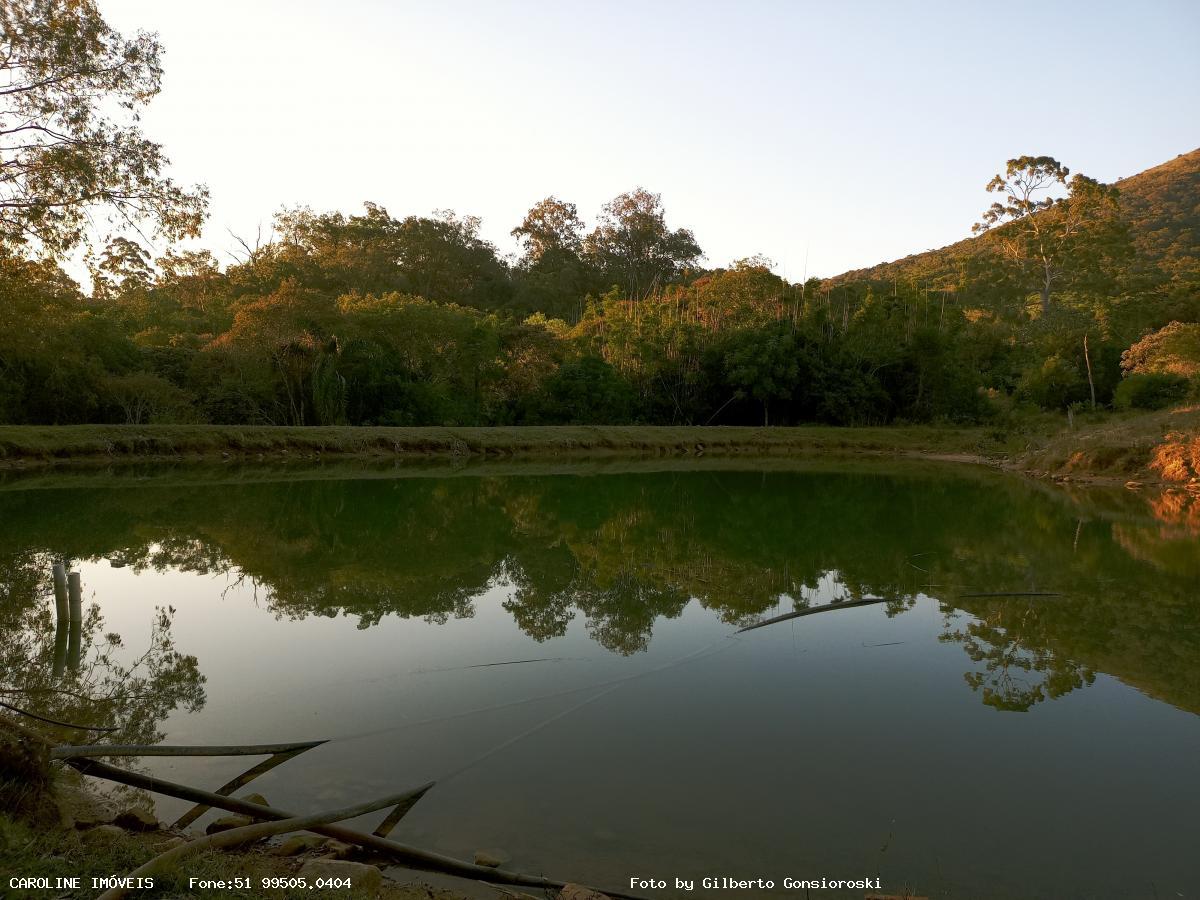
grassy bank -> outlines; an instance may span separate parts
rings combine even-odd
[[[603,458],[671,457],[675,458],[847,456],[940,459],[991,464],[1034,474],[1115,480],[1135,479],[1186,482],[1200,474],[1200,408],[1125,415],[1097,414],[1069,423],[1062,417],[1044,415],[1022,420],[1009,427],[902,426],[861,428],[811,427],[759,428],[663,426],[447,427],[416,428],[165,425],[0,426],[0,466],[21,467],[48,465],[233,459],[238,460],[392,459],[419,460],[524,459],[541,460]]]
[[[1120,481],[1127,480],[1186,484],[1200,479],[1200,407],[1192,406],[1157,412],[1105,417],[1070,428],[1059,429],[1033,439],[1028,448],[1014,458],[1013,465],[1028,473]]]
[[[955,429],[933,427],[843,428],[824,427],[764,428],[661,426],[583,426],[464,428],[452,427],[408,428],[335,426],[331,427],[175,425],[132,426],[88,425],[80,426],[0,426],[0,461],[48,462],[277,456],[387,456],[421,458],[476,457],[543,457],[626,455],[757,455],[835,452],[931,455],[987,455],[1002,451],[1002,445],[983,428]]]

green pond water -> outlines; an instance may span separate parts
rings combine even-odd
[[[393,832],[395,839],[461,857],[496,846],[512,856],[511,868],[629,890],[630,877],[685,878],[725,877],[773,879],[784,897],[783,878],[880,878],[884,892],[955,898],[1196,897],[1200,886],[1200,520],[1179,496],[1154,504],[1125,492],[1072,495],[1027,482],[945,467],[803,469],[747,462],[677,470],[651,464],[552,472],[537,468],[258,473],[227,469],[10,481],[0,487],[0,684],[27,707],[57,718],[119,726],[108,740],[220,744],[329,739],[253,783],[274,805],[302,811],[343,806],[429,780],[439,782]],[[51,563],[64,557],[81,576],[86,610],[78,658],[56,645]],[[253,760],[179,759],[138,762],[140,769],[213,790]],[[738,634],[740,627],[799,609],[828,609]],[[189,805],[160,797],[158,815],[170,821]],[[49,687],[119,698],[91,705]],[[871,596],[888,602],[835,608]]]

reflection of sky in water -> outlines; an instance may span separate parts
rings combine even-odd
[[[885,887],[912,884],[931,896],[1098,896],[1142,896],[1150,873],[1158,886],[1195,884],[1193,810],[1200,799],[1200,718],[1153,700],[1109,677],[1023,714],[1001,713],[983,705],[963,681],[970,664],[959,644],[938,642],[944,616],[933,599],[890,619],[881,605],[806,617],[733,637],[734,629],[692,601],[677,619],[657,621],[647,651],[621,657],[596,644],[578,614],[563,637],[539,643],[524,635],[501,605],[511,588],[496,583],[473,601],[474,616],[439,624],[387,615],[375,628],[359,629],[355,617],[278,619],[249,582],[211,575],[114,569],[102,561],[76,565],[114,630],[135,650],[155,605],[173,604],[177,649],[197,656],[207,680],[208,705],[197,715],[176,714],[163,726],[172,743],[231,743],[328,738],[334,740],[254,782],[275,805],[298,809],[335,806],[431,779],[441,780],[395,833],[397,839],[466,857],[483,846],[502,846],[514,856],[514,867],[619,886],[630,876],[851,877],[880,873]],[[148,767],[172,778],[213,787],[245,767],[237,761],[183,760]],[[833,573],[796,597],[819,605],[846,593]],[[187,805],[164,799],[161,814],[172,818]],[[789,598],[767,616],[793,608]]]

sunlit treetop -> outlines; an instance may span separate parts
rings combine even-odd
[[[203,187],[184,188],[165,175],[168,161],[160,145],[148,139],[138,127],[140,109],[159,92],[161,81],[161,47],[155,35],[139,32],[128,39],[108,26],[91,0],[0,0],[0,245],[57,256],[113,232],[147,230],[171,239],[198,234],[209,196]]]

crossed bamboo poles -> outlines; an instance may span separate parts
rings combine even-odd
[[[492,883],[555,890],[565,887],[568,882],[496,868],[489,868],[394,841],[387,836],[435,783],[431,782],[399,793],[350,807],[304,815],[230,796],[260,775],[327,741],[224,746],[86,745],[49,746],[49,756],[87,775],[196,803],[173,826],[185,827],[212,807],[250,816],[256,823],[194,839],[159,855],[133,873],[135,877],[157,872],[194,853],[231,846],[291,831],[309,831],[380,853],[408,867]],[[251,756],[267,754],[267,758],[213,792],[120,768],[101,761],[98,757],[124,757]],[[368,834],[335,823],[389,807],[393,809],[374,831]],[[591,888],[619,900],[642,900],[639,896],[616,891]],[[51,743],[39,734],[11,723],[5,723],[46,745]],[[100,900],[117,900],[126,893],[116,887],[101,895]]]

